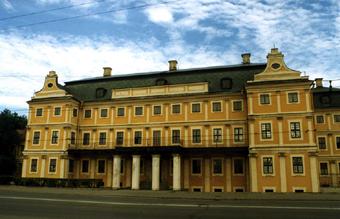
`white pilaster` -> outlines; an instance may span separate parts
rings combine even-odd
[[[181,159],[179,154],[174,154],[173,157],[173,190],[176,191],[182,190],[181,189]]]
[[[46,158],[42,158],[41,161],[41,169],[40,176],[41,178],[45,178],[45,170],[46,162]]]
[[[279,156],[280,170],[280,174],[281,188],[281,192],[287,192],[287,186],[286,169],[286,162],[285,158],[286,159],[284,154],[282,154]]]
[[[318,169],[318,163],[316,154],[310,154],[310,166],[311,178],[312,188],[312,192],[319,192],[319,186]]]
[[[132,168],[132,187],[130,187],[134,190],[139,190],[140,178],[140,155],[133,155]]]
[[[119,155],[114,155],[113,160],[113,165],[112,169],[113,167],[112,182],[112,188],[115,189],[119,189],[120,187],[120,177],[121,161],[121,156]]]
[[[27,160],[29,159],[23,158],[22,173],[22,177],[26,177],[27,167]]]
[[[159,154],[155,154],[153,155],[152,156],[152,190],[159,190],[160,188],[160,156]]]
[[[249,158],[250,172],[250,180],[251,188],[251,192],[258,192],[257,174],[257,162],[256,164],[257,159],[256,154],[250,154]]]

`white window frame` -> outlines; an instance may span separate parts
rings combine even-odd
[[[224,191],[224,187],[222,186],[212,186],[212,192],[215,192],[215,189],[221,189],[222,194]],[[217,191],[216,193],[218,193]]]
[[[48,174],[54,175],[57,174],[58,168],[58,157],[49,157],[48,168]],[[55,172],[51,172],[50,170],[51,160],[54,159],[56,160],[56,163]]]
[[[203,192],[203,187],[201,186],[192,186],[191,188],[191,192],[199,192],[197,191],[193,191],[196,189],[200,189],[199,193],[200,192]]]
[[[325,116],[322,114],[319,114],[315,115],[315,124],[325,124]],[[319,116],[322,116],[323,118],[323,122],[322,123],[318,123],[317,117]]]
[[[91,131],[82,131],[81,145],[87,147],[91,146],[91,133],[92,135]],[[84,134],[87,133],[89,134],[89,144],[88,145],[84,145]]]
[[[39,173],[39,165],[40,167],[39,162],[40,161],[39,157],[30,157],[29,161],[30,159],[29,166],[29,173],[31,174],[35,174]],[[32,167],[32,160],[35,159],[37,160],[37,167],[35,172],[33,172],[31,171]]]
[[[212,138],[211,137],[212,144],[223,144],[224,140],[224,130],[223,126],[215,126],[211,127],[211,136]],[[214,129],[221,129],[221,134],[220,138],[221,136],[221,141],[215,141],[214,133]]]
[[[300,104],[300,98],[301,100],[300,96],[300,92],[298,91],[287,91],[286,94],[286,103],[289,104]],[[298,101],[296,102],[289,102],[289,94],[293,94],[291,93],[297,93],[297,95]]]
[[[245,127],[243,126],[232,126],[232,130],[233,134],[232,132],[233,142],[235,144],[244,144],[245,142]],[[243,137],[242,141],[235,141],[236,137],[235,139],[235,128],[242,128],[243,132],[243,136],[242,139]]]
[[[134,147],[135,146],[139,146],[143,145],[144,135],[143,129],[134,129],[133,132],[133,140],[132,138],[133,142]],[[141,143],[140,144],[136,144],[135,141],[135,132],[137,132],[137,131],[141,132]]]
[[[243,99],[237,99],[235,100],[230,101],[232,102],[231,108],[233,113],[234,112],[243,112],[244,110],[244,103]],[[234,110],[234,102],[241,102],[241,110]]]
[[[62,115],[62,106],[54,106],[53,109],[53,115],[52,113],[53,117],[61,117]],[[56,108],[60,108],[60,114],[59,115],[55,115],[55,110]]]
[[[340,113],[334,113],[332,114],[333,124],[340,124],[340,122],[336,122],[335,120],[335,116],[340,116]]]
[[[211,172],[212,176],[223,176],[224,174],[224,164],[225,166],[224,158],[222,157],[212,157],[211,160]],[[222,169],[221,173],[214,173],[214,160],[220,160],[222,161],[221,166],[221,171]]]
[[[245,192],[245,187],[243,186],[234,186],[233,188],[233,192],[236,192],[236,190],[240,189],[244,190],[241,192]]]
[[[180,133],[179,138],[179,142],[180,140],[179,144],[182,144],[182,129],[178,127],[173,127],[175,128],[171,128],[170,131],[170,139],[171,145],[178,145],[178,143],[173,143],[173,130],[179,130]]]
[[[273,192],[276,192],[276,187],[274,187],[264,186],[262,189],[263,193],[266,193],[266,190],[273,190]]]
[[[138,105],[139,106],[134,106],[134,115],[135,117],[139,117],[144,116],[144,109],[145,111],[144,106]],[[142,110],[142,114],[140,115],[136,115],[136,108],[140,108],[141,106]]]
[[[258,96],[258,105],[261,106],[268,106],[272,105],[272,97],[271,93],[259,93]],[[261,103],[261,95],[268,95],[269,101],[269,103]]]
[[[151,130],[151,140],[150,145],[154,146],[153,145],[154,133],[154,131],[159,131],[160,133],[160,146],[161,146],[163,141],[162,136],[163,138],[163,132],[162,134],[163,130],[160,128],[154,128],[152,129]],[[148,139],[145,140],[148,141]],[[148,143],[147,145],[149,145]]]
[[[194,145],[201,145],[203,141],[202,136],[202,128],[200,127],[191,127],[191,137],[192,135],[191,139],[191,143]],[[195,143],[193,139],[194,139],[193,131],[195,130],[200,130],[200,142],[196,143]]]
[[[126,107],[120,106],[121,107],[116,107],[116,117],[125,117],[126,115]],[[119,109],[123,109],[124,113],[124,115],[118,115]]]
[[[191,114],[203,113],[202,112],[202,102],[193,102],[190,104],[191,110],[190,109]],[[193,105],[195,104],[199,104],[199,112],[193,112]]]
[[[275,156],[273,155],[262,155],[261,158],[261,168],[262,176],[275,176]],[[273,173],[264,173],[264,163],[263,159],[268,157],[268,158],[272,158],[272,163]]]
[[[155,116],[162,116],[163,114],[163,105],[161,104],[154,104],[156,105],[152,105],[152,115]],[[155,114],[154,106],[155,107],[160,107],[160,114]]]
[[[303,128],[303,124],[302,120],[298,119],[300,120],[288,120],[287,123],[288,121],[289,136],[289,140],[292,141],[300,141],[304,140],[304,137],[303,132],[304,132]],[[300,136],[301,134],[300,138],[292,138],[291,135],[291,126],[290,126],[292,122],[296,122],[300,123]]]
[[[92,110],[93,112],[92,108],[87,108],[83,109],[83,119],[92,119],[93,114]],[[91,111],[90,116],[91,117],[85,117],[87,109],[88,110],[90,110]]]
[[[109,134],[108,136],[108,131],[99,130],[98,133],[98,146],[107,146],[108,144],[108,140]],[[106,133],[105,144],[100,144],[100,133]]]
[[[211,113],[219,113],[223,112],[223,105],[222,101],[212,101],[211,104]],[[221,111],[214,111],[214,107],[213,109],[214,103],[220,103],[220,107]]]
[[[50,145],[59,145],[60,141],[60,130],[54,129],[52,129],[50,135],[51,136]],[[57,143],[51,143],[53,142],[52,138],[53,140],[53,132],[55,132],[55,130],[58,134],[57,135],[58,139],[57,137]]]
[[[263,121],[259,122],[259,129],[260,137],[260,141],[274,141],[274,137],[273,132],[274,134],[273,125],[273,121],[269,120],[265,121]],[[270,123],[271,127],[271,138],[262,138],[262,124],[266,124],[264,123]]]
[[[171,110],[170,108],[171,115],[181,115],[182,113],[182,104],[180,103],[173,103],[175,104],[171,104]],[[179,105],[180,112],[178,113],[173,113],[173,105]]]
[[[318,135],[317,137],[316,135],[317,145],[319,150],[324,151],[328,151],[328,139],[326,135]],[[319,140],[319,138],[325,138],[325,144],[326,148],[324,149],[320,149]]]
[[[303,192],[304,192],[308,191],[306,189],[306,187],[292,187],[292,190],[295,194],[296,190],[303,190]]]
[[[109,118],[109,112],[110,114],[109,108],[100,108],[99,113],[99,118]],[[102,110],[107,110],[107,114],[106,117],[103,117],[101,114]]]
[[[43,117],[44,110],[43,107],[39,107],[35,109],[35,115],[34,113],[35,117],[42,117]],[[40,108],[42,111],[41,115],[39,116],[37,114],[37,112]]]
[[[329,161],[320,161],[319,164],[319,173],[320,177],[325,176],[330,176],[330,165]],[[321,174],[321,163],[326,163],[327,165],[327,174]]]
[[[291,154],[290,157],[291,174],[293,176],[305,176],[306,170],[305,172],[306,167],[304,155],[302,154]],[[303,173],[294,173],[293,164],[293,157],[302,157],[303,169]]]
[[[125,142],[125,133],[126,135],[125,130],[121,129],[119,130],[115,130],[115,134],[114,143],[115,146],[123,146]],[[117,134],[118,132],[122,132],[123,133],[123,137],[122,144],[117,144]]]
[[[42,145],[40,144],[41,140],[41,136],[42,136],[41,134],[41,130],[33,130],[32,135],[32,146],[38,146]],[[35,132],[39,132],[39,143],[37,144],[34,143],[34,134]]]

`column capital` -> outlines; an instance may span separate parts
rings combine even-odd
[[[281,157],[286,157],[286,153],[284,152],[278,152],[278,156]]]
[[[142,156],[140,155],[132,155],[133,158],[140,158]]]
[[[160,158],[160,154],[152,154],[152,157],[159,158]]]

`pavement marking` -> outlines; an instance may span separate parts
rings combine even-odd
[[[0,199],[24,200],[38,201],[61,202],[71,203],[90,204],[116,205],[123,206],[148,206],[171,207],[175,207],[208,208],[237,208],[260,209],[279,209],[302,210],[331,210],[340,211],[340,207],[316,207],[294,206],[274,206],[252,205],[222,205],[200,204],[184,204],[150,203],[146,203],[124,202],[117,202],[101,201],[79,200],[62,199],[42,198],[25,197],[15,196],[0,196]]]

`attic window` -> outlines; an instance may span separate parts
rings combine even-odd
[[[329,95],[323,95],[325,96],[321,96],[320,101],[322,104],[330,104],[331,103],[331,99]]]
[[[50,88],[53,87],[53,83],[48,83],[48,85],[46,85]]]
[[[221,88],[224,89],[231,89],[232,87],[232,79],[228,78],[225,78],[221,79]]]
[[[157,79],[155,83],[157,85],[155,86],[160,86],[168,84],[167,80],[162,78],[161,79]]]
[[[96,98],[99,98],[104,97],[107,91],[106,89],[102,88],[97,88],[96,91]]]

